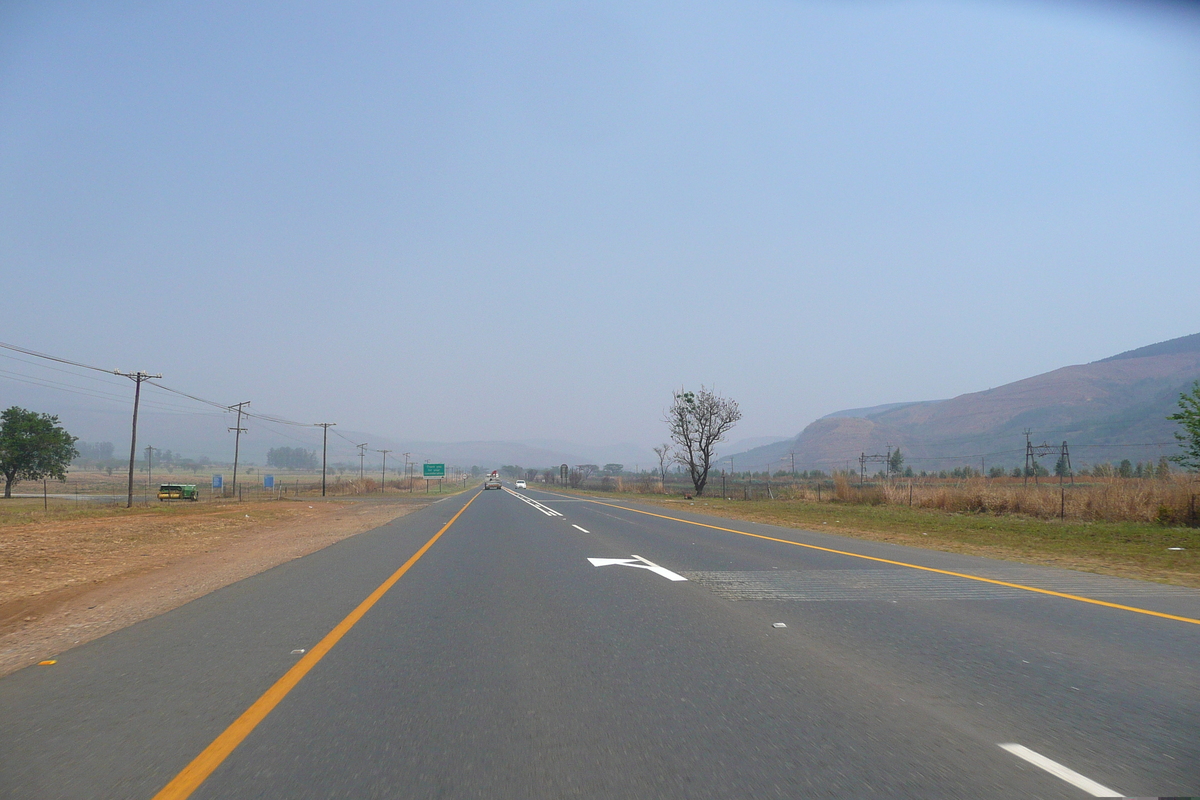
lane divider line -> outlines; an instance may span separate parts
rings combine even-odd
[[[554,517],[563,517],[561,513],[540,503],[532,498],[514,491],[506,487],[502,487],[506,492],[538,510],[547,516]]]
[[[591,532],[575,524],[572,524],[572,527],[586,534]]]
[[[962,573],[845,551],[698,522],[588,499],[590,503],[667,520],[805,548],[855,558],[997,585],[1089,604],[1182,622],[1200,625],[1200,619],[1170,614],[1147,609],[1103,601],[1091,598]]]
[[[997,745],[1012,754],[1044,770],[1094,797],[1109,798],[1121,798],[1125,795],[1108,788],[1034,751],[1019,744],[1011,743],[1002,743]]]
[[[274,709],[287,695],[360,620],[386,593],[433,545],[457,520],[480,494],[478,492],[429,540],[394,573],[377,588],[277,681],[162,789],[154,796],[153,800],[186,800],[207,778]]]

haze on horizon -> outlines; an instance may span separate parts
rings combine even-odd
[[[164,385],[229,404],[248,399],[261,412],[408,439],[659,443],[672,388],[704,384],[740,401],[744,416],[731,438],[794,435],[811,420],[839,409],[954,396],[1195,332],[1200,268],[1200,11],[1191,3],[970,2],[449,3],[234,4],[7,3],[0,10],[0,340],[106,368],[162,372]],[[0,358],[0,404],[21,403],[30,377],[95,389],[88,380],[8,357]]]

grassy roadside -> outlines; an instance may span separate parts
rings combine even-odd
[[[589,497],[603,501],[627,501],[725,518],[830,533],[862,539],[1033,564],[1046,565],[1200,588],[1200,530],[1134,522],[1064,522],[1033,519],[1013,514],[1002,515],[958,513],[885,505],[855,505],[838,502],[776,501],[734,501],[708,497],[690,501],[658,495],[567,490],[555,486],[555,491]]]

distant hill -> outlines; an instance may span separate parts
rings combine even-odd
[[[732,455],[736,469],[789,466],[793,452],[797,470],[857,467],[859,453],[884,453],[889,444],[902,449],[908,465],[917,470],[947,469],[961,465],[1011,467],[1023,464],[1024,429],[1031,429],[1034,442],[1069,443],[1073,466],[1124,459],[1149,461],[1176,452],[1173,436],[1178,426],[1165,418],[1176,411],[1178,397],[1200,378],[1200,333],[1125,352],[1090,364],[1070,366],[999,387],[946,400],[894,404],[833,413],[811,423],[796,438]]]

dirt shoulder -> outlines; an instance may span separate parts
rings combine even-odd
[[[72,647],[165,612],[205,594],[425,507],[429,502],[313,501],[300,500],[177,506],[131,513],[106,512],[93,516],[53,519],[0,527],[0,676],[51,657]]]

